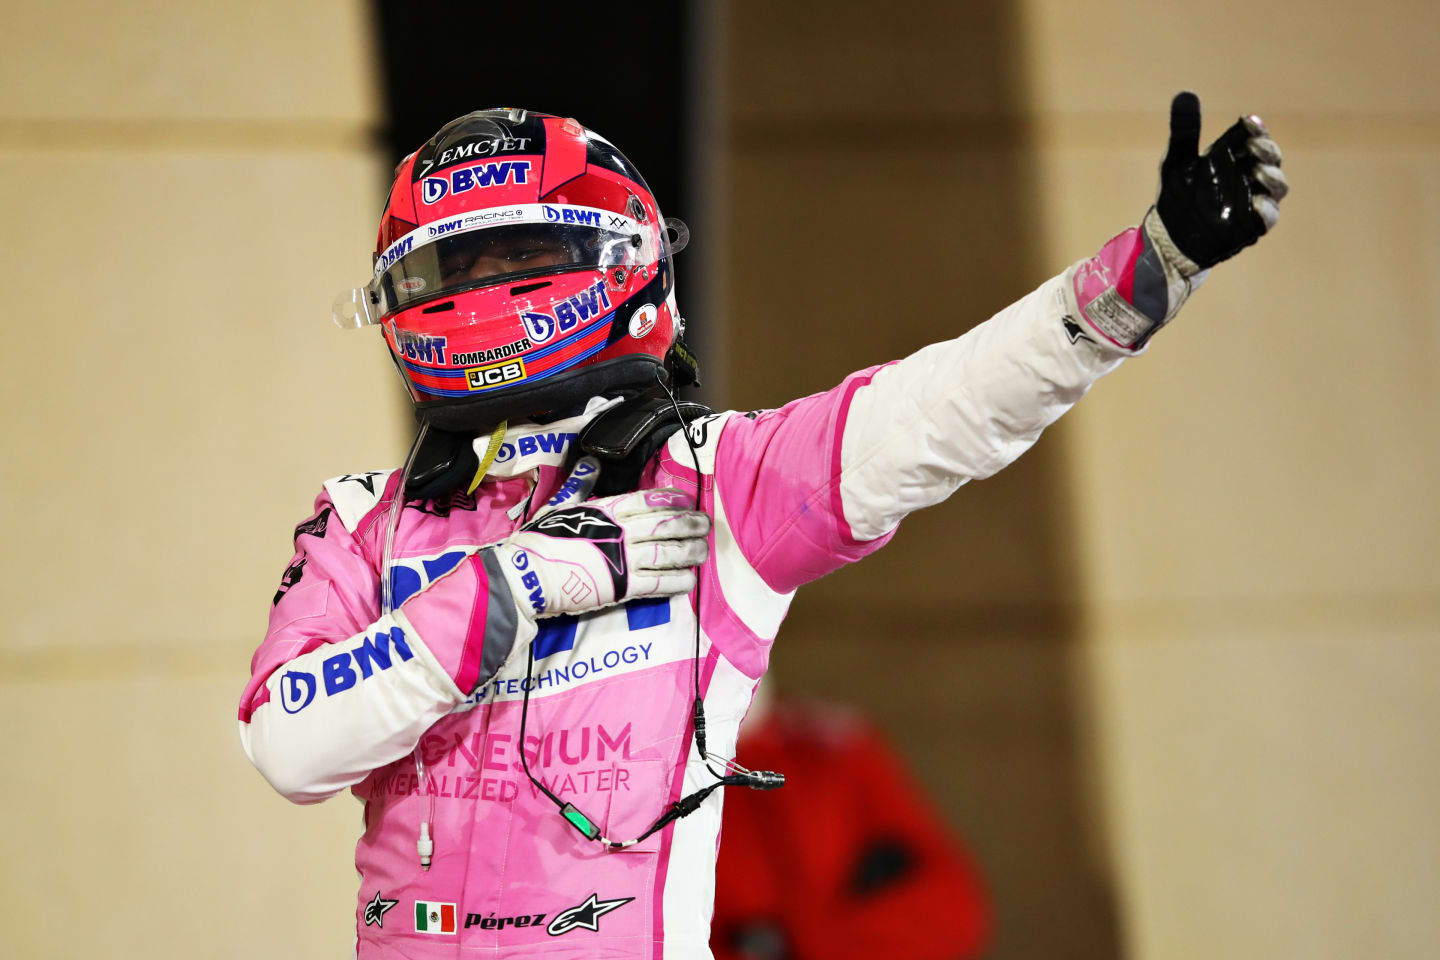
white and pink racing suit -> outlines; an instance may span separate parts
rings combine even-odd
[[[508,536],[560,482],[561,460],[584,418],[507,433],[508,447],[474,494],[405,505],[395,541],[395,613],[380,617],[380,574],[386,512],[399,481],[395,471],[348,475],[326,482],[312,517],[296,528],[295,549],[240,706],[240,734],[248,756],[278,791],[296,803],[317,803],[348,787],[364,804],[364,832],[356,847],[358,955],[363,958],[518,957],[707,958],[722,792],[633,848],[614,852],[581,836],[522,774],[520,756],[552,791],[581,808],[612,840],[637,838],[674,800],[713,781],[690,736],[696,595],[632,602],[581,616],[527,621],[501,576],[476,549]],[[1090,324],[1084,306],[1100,297],[1163,296],[1140,278],[1127,278],[1143,245],[1134,229],[970,332],[890,364],[854,373],[833,389],[758,414],[723,413],[694,423],[689,432],[699,459],[700,508],[713,518],[709,558],[700,569],[700,676],[711,754],[733,757],[739,728],[795,589],[884,545],[904,516],[1006,466],[1128,353]],[[685,436],[678,432],[646,466],[641,485],[694,489],[697,479]],[[530,643],[535,659],[525,743],[520,738],[521,700]],[[422,819],[433,823],[433,866],[422,869],[416,845]]]

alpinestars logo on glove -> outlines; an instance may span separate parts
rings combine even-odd
[[[607,529],[615,527],[602,514],[598,518],[594,512],[578,513],[567,512],[562,514],[554,514],[544,517],[534,525],[535,529],[553,536],[566,536],[578,538],[591,538],[597,535],[604,537]]]
[[[628,586],[628,573],[624,549],[623,530],[603,511],[590,507],[578,506],[553,511],[530,525],[530,529],[552,537],[590,541],[606,560],[612,579],[615,597],[623,596]]]

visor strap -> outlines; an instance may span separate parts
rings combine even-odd
[[[467,489],[467,494],[472,494],[482,481],[489,468],[493,463],[501,447],[507,428],[507,421],[501,421],[492,434],[485,454],[480,460],[477,471]]]

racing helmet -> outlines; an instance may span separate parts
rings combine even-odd
[[[672,258],[689,239],[682,222],[663,219],[653,195],[635,167],[610,143],[575,120],[513,108],[474,111],[449,123],[400,164],[382,217],[370,282],[337,298],[333,318],[342,327],[378,325],[421,421],[448,431],[483,431],[504,420],[563,410],[599,393],[641,393],[662,382],[698,384],[698,369],[682,338],[684,323],[676,309]]]

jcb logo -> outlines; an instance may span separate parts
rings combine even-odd
[[[492,365],[465,369],[468,390],[475,391],[488,389],[527,378],[523,360],[515,359]]]

